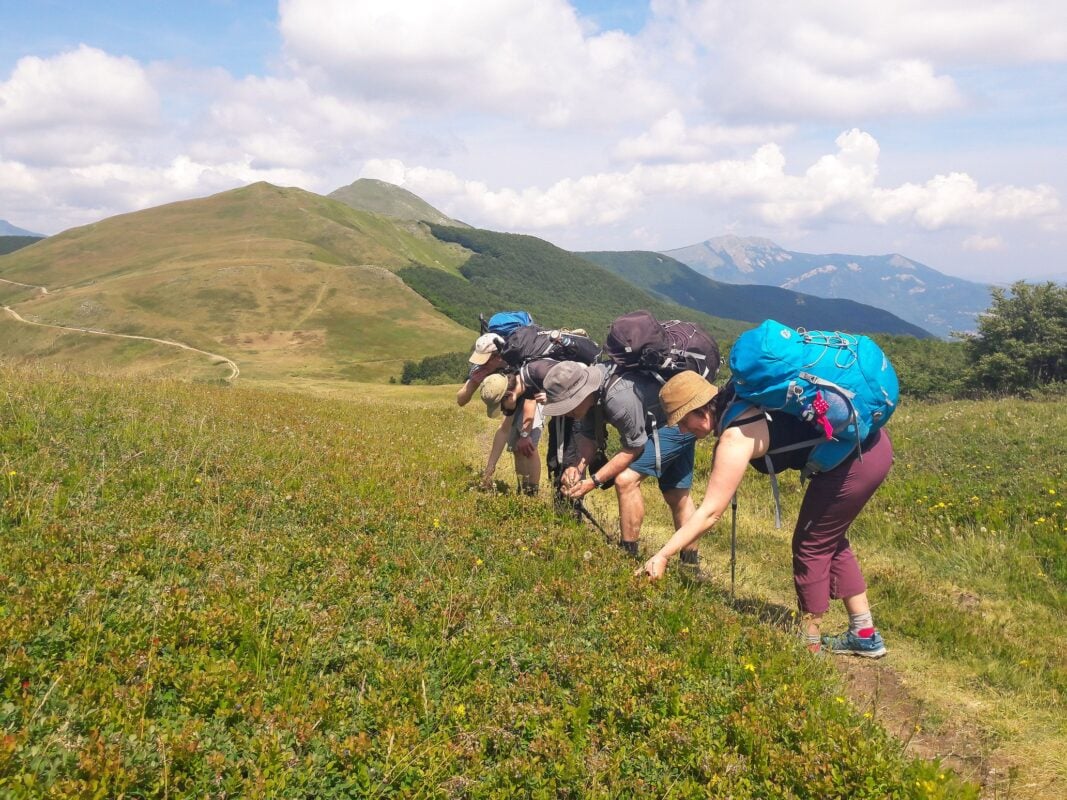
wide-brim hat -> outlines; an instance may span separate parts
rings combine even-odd
[[[543,408],[543,413],[550,416],[563,416],[579,405],[592,393],[601,387],[603,373],[594,366],[566,360],[548,370],[544,380],[544,388],[547,400]]]
[[[685,371],[674,376],[661,387],[659,394],[661,404],[667,416],[667,426],[676,426],[689,412],[707,405],[718,394],[718,388],[694,371]]]
[[[508,380],[502,373],[495,373],[486,378],[481,384],[480,395],[486,406],[487,417],[496,418],[501,415],[501,402],[508,389]]]

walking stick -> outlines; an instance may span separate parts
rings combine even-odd
[[[737,498],[735,493],[731,500],[732,521],[731,524],[730,566],[731,584],[730,594],[732,601],[735,596],[735,579],[736,557],[736,526],[737,504]]]

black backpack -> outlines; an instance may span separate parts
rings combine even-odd
[[[618,317],[611,325],[605,344],[604,351],[614,363],[616,371],[642,370],[652,373],[662,382],[682,371],[693,371],[713,382],[721,363],[720,351],[716,341],[697,324],[678,320],[661,323],[648,311],[640,310]]]
[[[586,335],[566,330],[548,329],[532,324],[518,328],[507,337],[501,351],[502,358],[513,369],[517,369],[526,363],[535,359],[550,358],[560,361],[576,361],[586,364],[593,364],[599,359],[602,351],[601,346]]]

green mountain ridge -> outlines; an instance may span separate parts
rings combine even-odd
[[[601,341],[613,317],[643,307],[662,317],[692,318],[720,338],[732,339],[744,325],[707,316],[652,296],[596,265],[539,239],[413,220],[434,210],[403,190],[379,182],[357,181],[347,203],[301,190],[259,183],[219,194],[122,215],[63,232],[33,246],[0,257],[0,304],[12,307],[0,315],[0,356],[75,364],[124,374],[160,374],[220,380],[233,371],[224,358],[237,363],[242,379],[290,382],[330,380],[381,381],[399,376],[405,362],[469,350],[478,330],[478,314],[525,307],[543,324],[585,328]],[[401,218],[355,206],[362,202],[377,208],[401,209]]]
[[[333,191],[327,197],[338,200],[353,208],[377,213],[390,218],[416,222],[420,221],[455,227],[470,227],[447,216],[416,195],[396,185],[383,181],[372,179],[359,179],[351,184]]]
[[[404,360],[468,347],[473,334],[435,310],[397,279],[395,271],[415,263],[453,272],[468,256],[456,247],[436,241],[422,225],[394,221],[303,190],[259,183],[209,197],[180,202],[119,216],[65,232],[0,259],[0,279],[49,289],[47,294],[9,283],[0,283],[0,302],[11,304],[25,319],[54,325],[164,338],[237,360],[245,378],[317,378],[381,380],[399,372]],[[55,329],[27,329],[5,314],[0,322],[6,333],[4,355],[62,361],[84,347],[85,334],[63,334],[57,344]],[[129,342],[95,341],[94,358],[102,366],[129,367],[117,351],[130,347]]]

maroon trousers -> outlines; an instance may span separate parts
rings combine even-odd
[[[862,458],[854,457],[836,468],[813,477],[804,496],[792,543],[794,581],[800,609],[803,613],[820,615],[828,611],[830,599],[847,598],[865,592],[867,587],[846,535],[851,524],[889,472],[893,459],[893,448],[887,433],[880,429],[872,441],[868,442]]]

